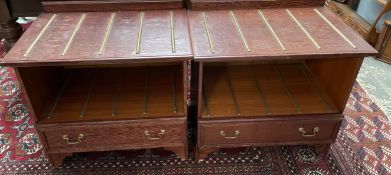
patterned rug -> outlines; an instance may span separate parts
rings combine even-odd
[[[205,161],[198,163],[192,160],[182,161],[170,152],[159,149],[151,149],[131,151],[80,153],[67,158],[63,166],[56,169],[52,167],[45,156],[42,146],[39,142],[28,107],[16,79],[12,68],[0,67],[0,174],[280,174],[284,175],[289,174],[319,175],[334,174],[356,175],[361,174],[391,174],[391,129],[387,118],[377,106],[368,96],[358,83],[355,84],[345,111],[346,116],[336,141],[332,146],[329,154],[323,157],[317,155],[313,148],[306,145],[250,148],[226,149],[211,154]]]
[[[391,64],[384,63],[371,57],[367,57],[363,63],[357,78],[357,80],[364,89],[368,94],[371,99],[378,105],[390,120],[391,118],[391,73],[390,75],[391,69]]]

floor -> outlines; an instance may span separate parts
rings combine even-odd
[[[387,116],[390,122],[391,120],[391,65],[377,60],[371,57],[366,57],[359,73],[357,80],[367,93],[370,97],[382,110]]]

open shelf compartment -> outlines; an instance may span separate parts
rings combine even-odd
[[[248,64],[236,65],[224,64],[212,65],[214,64],[204,66],[202,89],[202,118],[209,118],[259,116],[281,115],[310,114],[339,113],[335,106],[313,77],[307,66],[303,63],[290,63],[288,64],[258,64],[254,65]]]
[[[78,68],[64,69],[63,83],[57,89],[56,93],[45,108],[44,112],[38,118],[39,122],[46,122],[50,123],[57,122],[65,122],[107,120],[130,119],[150,118],[173,117],[185,117],[184,100],[183,68],[178,65],[166,65],[164,66],[145,66],[118,68],[88,68],[80,69]]]

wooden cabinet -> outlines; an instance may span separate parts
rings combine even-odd
[[[60,166],[64,157],[76,152],[102,151],[149,148],[164,148],[173,152],[183,159],[187,159],[187,127],[188,61],[192,58],[187,21],[186,12],[180,9],[168,10],[121,11],[109,12],[48,12],[41,14],[10,51],[2,61],[2,65],[10,65],[14,67],[35,118],[36,126],[43,144],[50,160],[54,166]]]
[[[198,88],[198,113],[197,158],[201,160],[217,149],[227,147],[239,147],[282,144],[286,145],[303,144],[315,145],[321,153],[327,153],[330,144],[334,142],[343,118],[343,112],[349,95],[364,56],[376,54],[376,51],[326,8],[320,7],[313,8],[301,8],[248,10],[190,11],[189,16],[190,33],[193,43],[195,66],[197,78],[194,88]]]
[[[77,152],[96,151],[119,150],[140,148],[173,147],[182,147],[187,144],[186,133],[186,120],[183,118],[174,119],[168,118],[163,119],[126,121],[85,122],[61,124],[61,128],[57,123],[54,124],[38,125],[38,130],[40,131],[46,146],[48,153],[60,153]],[[182,150],[178,156],[185,159],[187,150]]]
[[[312,143],[316,142],[321,143],[332,143],[335,138],[343,117],[340,115],[319,115],[318,118],[313,117],[299,116],[290,120],[285,116],[274,117],[272,121],[259,117],[243,120],[244,119],[209,121],[201,121],[199,125],[200,133],[199,142],[200,148],[209,146],[222,147],[234,147],[239,145],[244,146],[255,146],[261,143],[272,145],[284,144],[297,142],[302,144],[307,143]]]
[[[192,72],[193,85],[192,98],[197,104],[197,159],[203,159],[209,153],[219,148],[283,144],[314,144],[324,153],[335,139],[342,121],[344,108],[364,56],[375,55],[376,51],[327,9],[319,7],[324,1],[213,1],[197,0],[189,2],[191,10],[178,9],[184,4],[175,0],[167,1],[145,2],[141,1],[57,2],[44,3],[45,13],[41,14],[5,57],[0,64],[14,67],[33,114],[40,137],[50,160],[54,166],[60,165],[64,157],[76,152],[118,150],[162,147],[175,153],[182,159],[187,159],[187,111],[189,86],[188,73]],[[188,63],[193,59],[195,64],[191,72]],[[250,7],[258,7],[263,9],[245,9]]]

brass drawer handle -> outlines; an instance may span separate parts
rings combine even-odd
[[[159,133],[155,135],[152,135],[149,131],[145,131],[145,136],[148,138],[146,139],[153,140],[157,140],[162,139],[163,135],[165,134],[165,130],[161,129]]]
[[[69,145],[73,145],[82,143],[82,139],[84,138],[84,134],[80,133],[77,139],[73,139],[75,140],[69,138],[67,134],[66,136],[66,134],[62,136],[63,140]],[[72,141],[69,140],[74,140]]]
[[[220,131],[220,135],[227,139],[234,139],[238,138],[238,137],[240,133],[240,131],[239,130],[235,130],[232,135],[233,136],[226,136],[228,135],[224,132],[226,131]]]
[[[314,127],[313,132],[312,134],[306,134],[307,131],[302,127],[300,127],[299,130],[299,132],[301,132],[303,137],[312,137],[316,136],[316,132],[317,134],[320,130],[320,128],[318,127]]]

